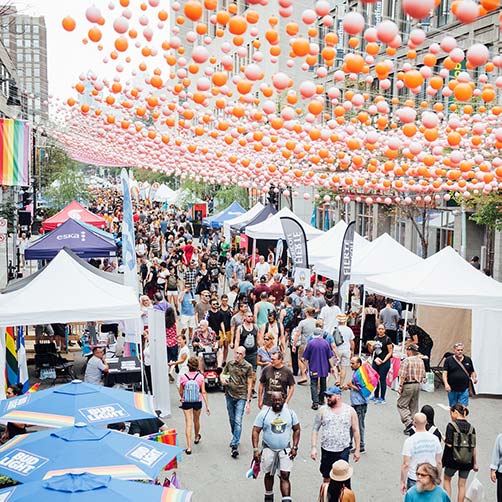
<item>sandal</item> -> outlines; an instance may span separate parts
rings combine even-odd
[[[296,383],[299,385],[303,385],[307,383],[307,380],[305,379],[303,380],[301,380]]]
[[[199,443],[201,439],[201,434],[199,434],[195,437],[194,442],[194,444],[199,444]]]
[[[192,453],[192,451],[187,449],[185,449],[186,456],[187,455],[191,455]]]

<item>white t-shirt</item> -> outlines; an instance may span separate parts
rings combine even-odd
[[[259,278],[262,276],[268,276],[268,275],[270,271],[270,265],[266,262],[262,263],[257,263],[255,266],[254,271],[255,275]]]
[[[343,340],[343,344],[337,347],[339,351],[350,351],[350,343],[353,339],[354,341],[354,336],[353,332],[351,328],[347,326],[338,326],[338,328],[342,336]]]
[[[405,440],[402,451],[402,455],[409,457],[408,478],[416,481],[416,469],[418,464],[421,463],[427,462],[436,467],[436,455],[443,453],[439,439],[433,434],[427,431],[423,432],[417,432]]]
[[[178,360],[180,360],[181,359],[183,354],[187,354],[184,362],[179,365],[179,372],[177,380],[178,380],[178,387],[179,385],[180,379],[182,375],[186,374],[188,371],[188,360],[190,356],[190,352],[189,348],[186,344],[184,347],[179,350],[178,356]]]
[[[338,326],[338,321],[337,323],[336,317],[342,313],[340,309],[336,304],[330,307],[326,305],[321,310],[319,316],[320,319],[323,319],[324,323],[323,329],[331,334],[333,332],[334,328]]]

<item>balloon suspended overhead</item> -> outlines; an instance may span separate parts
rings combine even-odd
[[[110,0],[107,12],[89,4],[82,19],[62,18],[62,27],[70,37],[81,37],[86,50],[96,51],[97,65],[77,78],[72,95],[66,99],[51,98],[59,116],[48,132],[76,159],[97,165],[142,167],[208,182],[269,190],[270,185],[283,189],[304,185],[324,190],[350,194],[367,203],[409,203],[450,197],[453,192],[465,196],[502,189],[502,105],[502,58],[480,42],[460,43],[454,37],[438,35],[432,42],[421,28],[413,28],[404,40],[395,21],[381,18],[374,26],[367,22],[377,16],[363,15],[378,2],[363,0],[359,9],[344,13],[339,30],[329,1],[317,0],[310,9],[299,11],[293,0],[250,0],[244,12],[233,2],[221,10],[217,0],[159,1]],[[502,25],[499,0],[455,0],[450,10],[459,23],[470,23],[485,15]],[[403,0],[400,16],[412,24],[430,16],[438,6],[438,0]]]

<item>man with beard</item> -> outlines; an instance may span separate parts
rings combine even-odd
[[[352,429],[355,448],[353,458],[356,463],[360,457],[360,435],[357,415],[354,409],[350,406],[342,402],[341,389],[335,386],[328,389],[325,393],[327,404],[322,406],[315,418],[311,439],[311,458],[316,461],[318,457],[317,448],[317,442],[320,429],[321,431],[321,456],[320,471],[323,477],[325,483],[329,483],[331,467],[336,461],[341,459],[348,462],[350,453],[351,433]]]
[[[280,485],[282,497],[282,502],[288,502],[292,500],[291,495],[290,473],[293,465],[293,461],[297,454],[300,437],[300,424],[295,412],[288,407],[281,392],[273,392],[271,408],[264,408],[258,415],[255,420],[252,432],[253,456],[255,462],[261,463],[261,467],[265,474],[264,481],[265,489],[264,502],[270,502],[274,500],[273,488],[275,475],[278,468],[280,476]],[[259,448],[259,437],[263,430],[263,438],[262,443],[263,449]]]
[[[438,468],[428,463],[422,463],[417,466],[417,484],[408,491],[405,496],[404,502],[450,502],[450,498],[444,489],[440,487],[441,479]]]

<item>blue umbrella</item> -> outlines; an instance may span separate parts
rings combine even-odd
[[[54,430],[39,431],[35,433],[16,436],[0,448],[0,473],[23,483],[69,473],[89,472],[95,474],[106,474],[122,479],[154,479],[163,468],[167,464],[183,450],[180,448],[139,438],[112,430],[90,426],[83,424]]]
[[[178,490],[174,488],[165,488],[137,482],[117,480],[108,476],[103,476],[86,473],[79,474],[67,474],[53,477],[47,480],[37,481],[0,490],[0,500],[6,500],[10,502],[32,502],[36,500],[43,502],[47,501],[56,502],[108,502],[112,500],[119,500],[123,502],[136,502],[140,500],[167,502],[190,502],[192,492],[187,490]]]
[[[151,396],[141,393],[134,393],[129,391],[90,384],[75,380],[67,384],[5,400],[0,403],[0,420],[37,425],[48,427],[59,427],[70,426],[80,422],[93,425],[101,425],[156,417]]]

